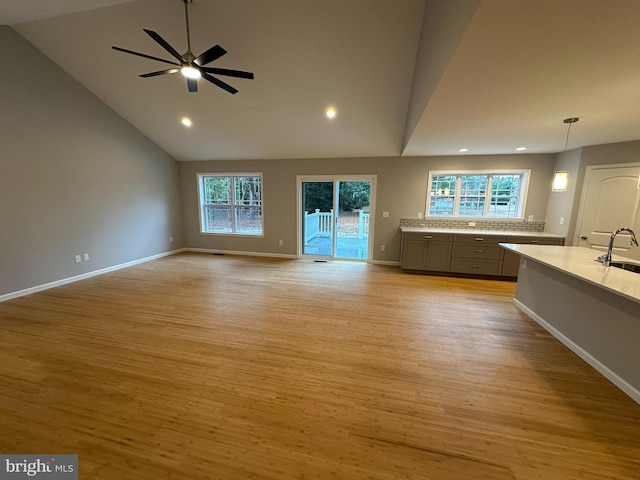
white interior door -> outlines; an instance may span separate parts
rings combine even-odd
[[[578,234],[578,245],[585,246],[599,250],[606,250],[612,232],[621,227],[629,227],[640,236],[640,164],[628,166],[602,167],[591,168],[586,175]],[[630,248],[630,236],[626,233],[621,233],[616,239],[614,246],[614,253],[624,256],[640,260],[640,248]]]

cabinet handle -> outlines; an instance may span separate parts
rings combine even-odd
[[[538,240],[531,240],[530,243],[535,244],[537,244],[541,242]]]
[[[474,250],[473,252],[476,253],[481,253],[484,251],[480,249],[476,249],[478,250]]]
[[[472,268],[477,269],[481,267],[478,265],[473,265]]]
[[[476,238],[473,240],[478,241],[484,241],[484,238],[479,237],[481,238]]]
[[[430,235],[425,235],[424,238],[427,239],[431,239],[434,238]]]

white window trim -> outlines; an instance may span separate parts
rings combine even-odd
[[[199,228],[199,233],[202,235],[229,236],[238,237],[242,236],[252,238],[264,238],[265,222],[264,180],[263,172],[207,172],[203,173],[196,173],[197,201]],[[203,218],[202,214],[203,198],[204,193],[201,187],[201,178],[209,176],[230,177],[247,176],[258,176],[261,180],[261,197],[262,219],[262,230],[260,234],[251,234],[243,232],[213,232],[203,231]],[[235,224],[234,216],[232,214],[232,224]]]
[[[426,200],[425,217],[434,218],[445,218],[468,219],[472,220],[477,219],[498,219],[507,221],[511,220],[518,221],[525,219],[526,207],[531,173],[531,169],[490,169],[488,170],[439,170],[429,171],[426,192]],[[514,217],[505,217],[487,216],[490,207],[489,202],[485,202],[484,212],[482,216],[439,215],[430,215],[431,192],[432,176],[443,175],[459,176],[462,175],[485,175],[489,176],[496,175],[509,175],[522,175],[523,181],[523,188],[518,214]],[[454,212],[459,212],[460,194],[454,195]],[[459,184],[460,180],[458,177],[456,187],[456,192],[460,191]],[[490,198],[490,188],[488,188],[486,196]]]

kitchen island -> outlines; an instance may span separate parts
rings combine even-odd
[[[613,267],[607,267],[594,260],[601,252],[587,248],[533,245],[502,244],[503,248],[521,255],[520,267],[514,304],[637,402],[640,403],[640,274]],[[614,260],[622,261],[631,260],[614,256]]]

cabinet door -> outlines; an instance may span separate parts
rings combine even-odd
[[[511,251],[506,250],[504,253],[502,272],[502,276],[514,277],[518,277],[521,256]],[[513,237],[507,237],[507,243],[543,245],[564,245],[564,238],[551,238],[529,237]]]
[[[451,242],[440,242],[430,241],[428,244],[426,258],[426,270],[442,272],[450,272],[451,252]]]
[[[403,245],[402,262],[401,264],[403,269],[412,270],[425,270],[425,240],[421,238],[416,238],[408,237],[404,239]]]
[[[520,260],[521,256],[520,255],[510,251],[505,251],[504,256],[502,270],[502,276],[517,277],[519,272],[519,268]]]

